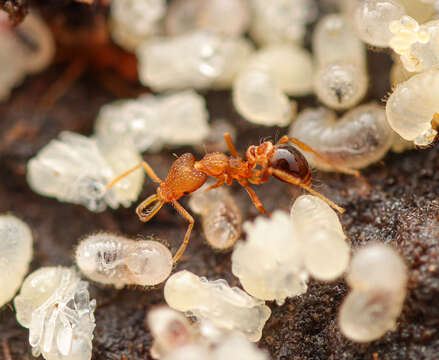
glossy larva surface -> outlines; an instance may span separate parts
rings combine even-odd
[[[405,139],[414,142],[415,145],[426,146],[432,143],[437,133],[436,129],[437,115],[439,111],[437,96],[439,92],[439,69],[432,69],[427,71],[413,76],[408,80],[397,85],[395,89],[388,99],[386,106],[387,119],[392,129]]]
[[[76,250],[75,260],[78,267],[82,273],[92,280],[104,284],[111,284],[118,288],[132,284],[146,286],[155,285],[164,281],[170,275],[172,268],[172,256],[168,248],[156,241],[148,240],[133,240],[111,233],[97,233],[86,237],[81,241]]]
[[[172,274],[165,284],[164,292],[165,300],[170,307],[194,316],[199,320],[204,319],[211,321],[215,326],[229,330],[233,330],[238,331],[245,335],[250,341],[258,341],[261,337],[263,328],[272,311],[262,301],[252,297],[239,288],[235,287],[231,288],[226,281],[222,279],[211,281],[185,270]]]
[[[190,196],[189,206],[193,212],[200,214],[202,218],[202,225],[205,237],[210,246],[219,250],[225,250],[231,248],[241,235],[242,229],[242,216],[241,211],[238,207],[234,199],[226,188],[216,188],[206,192],[208,185],[202,187]]]
[[[19,288],[28,270],[33,254],[33,239],[31,231],[29,227],[26,223],[14,216],[9,214],[0,214],[0,288],[2,289],[0,293],[0,307],[10,301]]]
[[[145,86],[149,86],[156,91],[185,89],[186,88],[206,88],[210,87],[223,88],[230,87],[235,77],[245,64],[252,51],[251,43],[243,38],[231,38],[200,30],[169,38],[157,37],[145,43],[136,50],[139,63],[139,79]],[[182,57],[182,53],[187,55]]]
[[[47,360],[91,360],[93,332],[95,325],[94,312],[96,305],[95,300],[90,300],[87,288],[89,283],[82,281],[74,269],[63,267],[42,267],[30,274],[25,280],[19,293],[14,300],[14,305],[18,322],[24,327],[29,328],[29,342],[32,348],[32,354],[37,358],[40,354]]]
[[[345,109],[353,106],[359,102],[364,96],[368,87],[368,78],[366,68],[366,54],[364,45],[356,35],[348,20],[341,15],[334,14],[324,16],[319,22],[313,34],[313,50],[317,63],[317,69],[314,78],[314,90],[318,98],[325,104],[336,109]]]
[[[398,253],[390,247],[380,243],[366,245],[355,253],[346,279],[351,289],[344,301],[339,311],[338,321],[341,332],[350,339],[357,342],[368,342],[378,339],[388,331],[394,329],[406,295],[407,275],[407,268]]]
[[[136,200],[143,184],[144,175],[143,171],[138,171],[131,176],[124,179],[109,191],[105,192],[105,186],[118,175],[141,162],[142,158],[131,142],[124,138],[114,139],[103,139],[91,138],[71,132],[61,132],[58,138],[53,140],[40,150],[37,155],[27,163],[27,181],[31,188],[36,192],[42,195],[57,198],[58,200],[86,206],[89,210],[97,212],[103,211],[106,207],[117,208],[120,204],[126,207]]]
[[[381,159],[388,152],[393,140],[393,132],[387,121],[384,107],[374,104],[360,106],[347,112],[341,119],[337,119],[335,113],[325,108],[309,109],[304,110],[295,120],[290,128],[289,135],[298,139],[310,146],[333,163],[347,168],[362,168]],[[335,171],[329,164],[309,153],[304,153],[310,163],[317,168],[328,171]]]

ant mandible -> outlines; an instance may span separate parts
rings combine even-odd
[[[311,181],[311,170],[303,154],[296,148],[287,144],[290,141],[303,150],[311,153],[328,163],[338,171],[352,175],[359,176],[358,171],[346,168],[341,168],[333,164],[307,145],[294,138],[284,136],[275,144],[269,141],[264,142],[258,146],[253,145],[247,148],[245,161],[240,157],[229,134],[225,132],[224,137],[231,156],[218,152],[208,153],[200,161],[195,161],[194,154],[186,153],[177,158],[171,166],[165,181],[161,180],[147,162],[143,162],[122,174],[107,185],[107,191],[123,178],[142,167],[153,181],[160,184],[155,194],[148,197],[137,207],[136,212],[142,222],[147,222],[158,212],[165,203],[172,203],[176,209],[189,223],[183,242],[173,258],[174,263],[178,261],[186,249],[194,223],[194,219],[177,200],[183,196],[188,195],[201,187],[206,181],[208,176],[216,178],[217,182],[206,190],[207,191],[225,184],[230,186],[235,179],[247,192],[258,211],[263,214],[267,213],[254,190],[250,188],[248,184],[262,184],[268,181],[271,175],[287,183],[301,187],[310,193],[322,199],[338,212],[343,213],[344,209],[340,207],[310,187]],[[147,208],[154,203],[152,209]]]

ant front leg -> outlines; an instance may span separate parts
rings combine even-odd
[[[176,200],[172,201],[172,202],[177,211],[179,212],[181,216],[183,216],[189,223],[183,242],[177,251],[173,258],[173,263],[176,263],[180,258],[183,254],[189,242],[190,237],[194,224],[194,219]]]
[[[147,162],[143,161],[143,162],[133,167],[117,177],[113,180],[106,186],[106,190],[108,190],[111,188],[124,178],[132,173],[137,170],[143,167],[144,170],[147,174],[153,181],[161,184],[163,181],[158,177],[154,171]]]
[[[359,171],[345,167],[341,167],[335,164],[324,156],[317,152],[313,148],[297,139],[292,137],[289,137],[285,135],[275,145],[285,144],[289,141],[294,144],[302,150],[314,154],[316,157],[325,162],[332,167],[336,171],[357,177],[361,176]]]
[[[245,181],[241,181],[243,182],[239,182],[241,186],[243,186],[247,192],[251,199],[254,205],[261,214],[265,214],[269,215],[269,212],[265,210],[261,201],[257,195],[252,188],[249,187],[247,182]]]
[[[239,157],[239,155],[234,144],[232,139],[229,133],[224,133],[224,138],[228,147],[230,154],[234,157]]]

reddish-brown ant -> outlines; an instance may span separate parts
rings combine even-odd
[[[175,159],[164,182],[159,178],[148,163],[144,162],[125,172],[107,185],[107,191],[124,177],[142,167],[154,182],[159,183],[156,194],[150,196],[137,207],[136,211],[141,221],[147,222],[158,212],[165,203],[171,202],[176,209],[189,223],[183,242],[173,258],[174,262],[178,261],[186,249],[194,223],[194,219],[181,205],[177,200],[183,196],[190,194],[202,186],[206,181],[208,176],[216,178],[217,182],[206,190],[219,187],[224,184],[231,185],[235,180],[246,189],[253,203],[260,213],[266,213],[260,200],[249,184],[262,184],[268,181],[271,175],[283,181],[300,187],[322,199],[342,214],[345,210],[340,207],[310,187],[311,181],[311,171],[307,161],[300,151],[294,147],[286,144],[290,141],[303,150],[310,152],[329,163],[339,171],[353,175],[358,176],[358,172],[350,169],[340,168],[332,164],[310,147],[296,139],[284,136],[275,144],[267,141],[258,146],[250,146],[246,152],[246,161],[240,157],[228,133],[224,137],[229,149],[231,156],[217,152],[206,154],[200,161],[196,161],[192,153],[186,153]],[[156,202],[152,208],[147,207]]]

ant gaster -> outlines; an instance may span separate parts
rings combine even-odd
[[[253,203],[260,213],[267,213],[258,197],[248,184],[262,184],[268,181],[271,175],[287,183],[298,186],[319,197],[342,214],[345,210],[311,188],[311,171],[307,161],[300,151],[294,147],[287,144],[289,140],[301,149],[312,153],[332,166],[339,171],[353,175],[358,176],[358,171],[337,167],[315,151],[310,147],[296,139],[284,136],[275,144],[267,141],[258,146],[251,146],[247,149],[245,160],[240,157],[228,133],[224,137],[231,156],[217,152],[206,154],[200,161],[195,161],[194,154],[186,153],[177,158],[171,166],[165,181],[160,179],[148,163],[144,162],[125,172],[107,185],[107,191],[123,178],[142,167],[152,180],[160,184],[156,193],[143,201],[136,209],[139,219],[143,222],[149,221],[161,208],[166,203],[172,203],[176,209],[189,223],[183,242],[173,258],[173,263],[177,262],[186,249],[194,223],[194,219],[182,206],[177,200],[183,196],[190,194],[202,186],[206,181],[208,176],[216,178],[217,182],[205,191],[225,185],[231,185],[235,179],[239,184],[245,188]],[[152,203],[156,204],[149,208]]]

